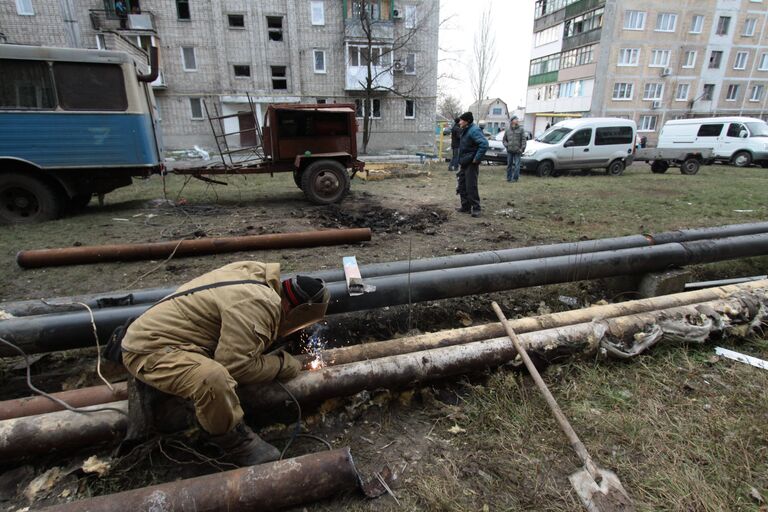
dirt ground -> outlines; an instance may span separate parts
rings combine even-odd
[[[480,185],[484,211],[480,219],[456,212],[455,177],[440,164],[394,169],[394,179],[353,180],[351,195],[340,205],[318,206],[307,204],[289,176],[230,178],[228,187],[218,187],[173,176],[140,181],[107,197],[107,203],[44,225],[0,227],[0,301],[17,300],[176,285],[226,263],[243,259],[280,262],[285,273],[340,268],[342,255],[355,255],[360,265],[508,248],[768,219],[768,173],[761,169],[705,168],[696,176],[651,175],[645,166],[633,166],[619,179],[599,174],[544,180],[525,174],[519,184],[506,184],[501,166],[483,166]],[[503,369],[403,390],[377,390],[333,401],[305,414],[302,429],[339,447],[350,446],[359,469],[367,476],[387,465],[398,475],[392,495],[369,501],[352,494],[306,507],[312,510],[576,510],[579,505],[566,477],[579,466],[528,377],[517,370]],[[545,376],[587,444],[605,466],[617,467],[642,510],[762,510],[768,494],[768,443],[764,427],[768,418],[768,379],[756,369],[712,361],[710,348],[672,347],[641,359],[636,365],[577,362],[551,367]],[[180,479],[227,468],[201,461],[184,448],[195,445],[188,432],[152,442],[119,459],[108,449],[7,465],[0,479],[0,505],[5,510],[19,510]],[[356,313],[331,322],[331,344],[338,346],[492,321],[491,300],[497,300],[512,318],[634,297],[616,281],[603,280],[549,286]],[[291,232],[370,226],[372,241],[343,246],[235,253],[164,260],[22,270],[13,262],[17,250]],[[34,379],[47,391],[95,384],[93,348],[47,355],[33,364]],[[694,277],[704,279],[766,274],[768,257],[695,267]],[[29,395],[18,359],[2,361],[3,398]],[[294,428],[290,422],[266,427],[261,434],[281,447]],[[732,341],[739,349],[765,359],[768,345],[765,338]],[[723,434],[739,456],[726,456],[728,467],[714,469],[719,452],[712,447]],[[317,440],[298,437],[286,455],[291,456],[325,449]],[[84,471],[83,460],[94,454],[111,466],[102,476]],[[648,413],[649,405],[668,413],[667,419]],[[693,425],[711,425],[705,432],[689,433]]]

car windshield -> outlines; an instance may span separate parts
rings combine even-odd
[[[538,140],[541,142],[549,144],[556,144],[565,138],[568,134],[572,132],[572,129],[566,128],[554,128],[549,131],[543,134]]]
[[[768,125],[764,122],[751,122],[746,124],[752,137],[768,137]]]

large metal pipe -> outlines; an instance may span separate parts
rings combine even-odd
[[[348,296],[344,282],[330,283],[331,301],[328,310],[329,314],[345,313],[401,304],[413,303],[536,286],[663,270],[673,266],[705,263],[768,254],[768,233],[728,238],[581,254],[468,267],[420,272],[415,274],[401,274],[368,279],[368,283],[376,286],[376,292],[357,296]],[[27,353],[47,352],[81,347],[94,343],[89,312],[78,312],[10,319],[0,322],[0,336],[18,345]],[[139,315],[149,306],[137,305],[128,307],[110,308],[93,312],[99,338],[105,342],[113,331],[130,317]],[[9,347],[0,347],[0,356],[17,355]]]
[[[185,256],[214,254],[248,250],[259,250],[312,247],[354,243],[371,240],[371,232],[370,228],[354,228],[292,233],[284,233],[208,239],[182,240],[167,242],[74,247],[21,251],[17,253],[16,260],[21,268],[33,268],[90,263],[158,259],[162,259],[172,256]]]
[[[516,352],[508,338],[502,337],[455,346],[438,348],[325,368],[317,371],[302,372],[284,385],[300,404],[315,404],[330,398],[348,396],[367,389],[407,387],[417,383],[471,373],[500,365],[514,359]],[[62,411],[51,414],[0,421],[0,462],[43,454],[55,449],[72,449],[92,445],[95,439],[102,441],[118,440],[127,428],[124,415],[108,410],[90,415]],[[604,332],[624,338],[657,323],[659,319],[698,317],[705,311],[726,311],[734,323],[748,323],[752,321],[748,305],[737,299],[723,299],[718,301],[607,319],[521,334],[520,339],[529,351],[543,355],[568,353],[593,354]],[[238,391],[244,408],[256,413],[273,410],[286,405],[287,393],[279,384],[263,384],[256,386],[246,386]],[[109,405],[127,409],[127,402],[116,402]],[[766,296],[756,298],[765,304]]]
[[[355,490],[359,487],[360,478],[348,447],[300,456],[290,459],[146,487],[48,507],[42,510],[50,512],[134,512],[141,511],[164,512],[185,512],[226,511],[230,512],[271,511],[329,498],[343,492]]]
[[[595,318],[610,318],[653,311],[724,298],[740,291],[751,291],[768,288],[768,279],[744,284],[720,287],[611,304],[592,306],[588,308],[510,320],[510,324],[518,334],[587,322]],[[322,352],[324,366],[332,366],[449,346],[459,345],[492,338],[505,336],[500,322],[483,325],[424,334],[420,335],[326,350]],[[124,398],[127,393],[125,383],[116,383],[114,394],[105,385],[53,394],[74,406],[80,407],[100,404]],[[62,410],[60,405],[43,397],[28,397],[0,402],[0,420],[46,413]],[[297,355],[305,370],[310,370],[315,357],[307,354]]]
[[[516,248],[443,257],[365,265],[360,267],[361,275],[365,278],[471,266],[575,254],[581,254],[652,245],[764,233],[768,233],[768,222],[679,230],[645,235],[635,235],[578,242]],[[82,302],[93,308],[99,308],[155,302],[175,291],[175,287],[106,292],[98,294],[53,298],[44,301],[30,300],[0,303],[0,309],[17,317],[79,310],[83,307],[73,303]],[[344,281],[343,270],[316,271],[309,274],[323,279],[327,282]]]

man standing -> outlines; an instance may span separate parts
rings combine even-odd
[[[241,466],[258,464],[278,459],[281,452],[264,441],[243,423],[243,411],[235,390],[238,385],[249,385],[294,378],[300,370],[300,363],[288,353],[264,354],[276,337],[287,335],[323,319],[330,295],[322,280],[300,275],[280,282],[280,264],[243,261],[230,264],[201,276],[181,286],[178,292],[151,307],[130,325],[122,342],[122,359],[127,370],[138,380],[160,391],[193,401],[197,419],[210,442],[222,451],[224,460]]]
[[[451,140],[452,158],[449,167],[449,171],[459,171],[459,151],[462,129],[459,123],[460,119],[458,117],[454,119],[454,124],[451,129]]]
[[[480,128],[473,123],[473,112],[466,112],[459,117],[459,124],[462,129],[459,151],[459,159],[460,169],[457,175],[457,191],[460,197],[461,206],[455,210],[464,213],[471,213],[472,217],[480,217],[481,209],[478,187],[479,164],[488,149],[489,145]]]
[[[525,150],[527,141],[524,130],[519,124],[517,115],[513,115],[510,121],[510,124],[503,137],[503,143],[507,151],[507,174],[506,176],[507,182],[517,182],[520,174],[521,155]]]

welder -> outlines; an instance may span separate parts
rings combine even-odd
[[[281,280],[279,264],[243,261],[230,264],[207,273],[183,285],[172,295],[155,304],[129,326],[122,341],[122,359],[125,366],[135,378],[157,390],[189,400],[194,404],[196,418],[210,443],[218,447],[223,454],[220,460],[243,466],[279,459],[280,453],[275,447],[264,441],[243,422],[243,412],[236,391],[237,385],[250,385],[290,379],[298,374],[301,364],[287,352],[266,353],[275,340],[322,320],[327,309],[330,294],[322,280],[303,275]]]

